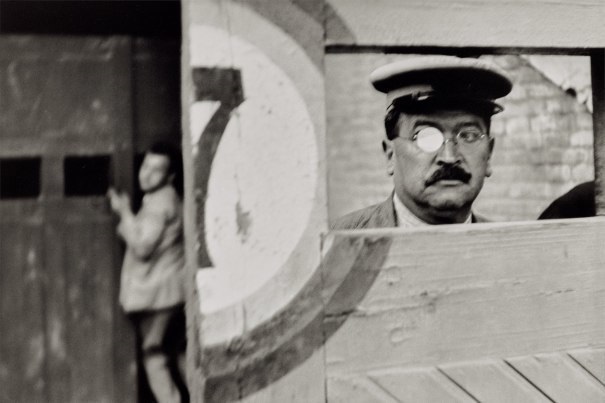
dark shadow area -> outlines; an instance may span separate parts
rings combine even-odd
[[[96,156],[69,156],[64,159],[64,193],[66,197],[85,196],[105,196],[109,187],[110,180],[110,169],[111,157],[108,155],[100,155]]]
[[[31,0],[1,0],[0,5],[0,34],[23,33],[71,35],[123,35],[172,38],[180,38],[181,32],[181,12],[179,0],[114,0],[110,1],[82,0],[67,1]]]
[[[6,158],[0,159],[0,199],[10,199],[35,198],[39,196],[40,192],[40,175],[41,159],[38,157],[26,157],[24,158]]]

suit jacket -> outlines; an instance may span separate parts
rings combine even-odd
[[[565,194],[554,200],[540,216],[538,219],[575,218],[584,217],[591,217],[596,215],[595,194],[595,181],[589,181],[581,184],[575,187]]]
[[[331,230],[359,229],[370,228],[388,228],[397,226],[396,217],[392,196],[382,202],[353,212],[339,218],[332,226]],[[490,222],[485,218],[473,213],[472,218],[472,223],[485,222]]]

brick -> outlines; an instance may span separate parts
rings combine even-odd
[[[570,103],[560,97],[550,99],[545,100],[545,109],[547,113],[552,114],[559,114],[573,109],[573,107],[570,107]]]
[[[504,112],[502,113],[502,117],[506,118],[515,117],[521,116],[526,117],[531,114],[528,113],[528,108],[526,100],[520,101],[510,100],[506,101],[507,99],[506,97],[502,103],[504,108]]]
[[[545,148],[556,147],[568,147],[570,143],[569,139],[566,135],[562,135],[561,131],[547,131],[540,134],[541,138]]]
[[[540,182],[545,181],[546,173],[545,175],[543,167],[537,167],[529,165],[510,165],[506,166],[493,166],[493,176],[489,179],[501,182],[513,183],[522,179],[525,182]]]
[[[541,115],[531,118],[530,123],[531,130],[534,132],[555,131],[558,127],[558,125],[555,118],[545,115]]]
[[[512,55],[504,55],[506,56],[494,57],[484,57],[495,64],[496,64],[503,69],[508,70],[516,69],[517,68],[525,63],[526,63],[520,56]]]
[[[493,181],[489,178],[484,182],[484,186],[481,192],[482,196],[487,197],[491,197],[495,198],[508,196],[509,190],[509,184],[501,181]]]
[[[524,132],[516,135],[515,137],[511,136],[511,140],[515,140],[513,144],[520,148],[523,148],[529,150],[535,150],[543,148],[545,145],[542,138],[538,133],[528,132]]]
[[[560,148],[554,147],[548,144],[540,153],[540,164],[557,164],[562,162],[564,154],[567,150]]]
[[[521,183],[514,183],[510,185],[508,196],[517,199],[526,199],[524,200],[533,199],[542,199],[546,197],[549,197],[552,191],[552,186],[548,183],[527,183],[523,182]]]
[[[517,117],[509,119],[504,122],[505,130],[506,134],[515,134],[520,132],[524,133],[530,131],[530,124],[529,120],[525,117]]]
[[[580,146],[588,146],[592,147],[593,143],[593,134],[592,130],[582,130],[571,134],[570,139],[570,144],[575,147]]]
[[[579,148],[569,148],[564,151],[560,160],[563,163],[572,167],[578,164],[584,164],[589,163],[593,160],[592,150],[585,149]]]
[[[591,114],[583,113],[578,115],[577,115],[576,119],[577,125],[578,128],[582,130],[590,130],[592,133],[593,127],[593,118]]]
[[[497,115],[494,119],[493,117],[490,127],[490,133],[495,136],[503,135],[501,134],[505,133],[505,120],[500,118]]]
[[[528,155],[531,154],[526,149],[512,148],[508,148],[504,147],[502,143],[497,140],[494,151],[492,155],[492,163],[494,166],[519,165],[527,164],[528,160]]]
[[[569,181],[571,178],[571,168],[566,165],[550,165],[545,167],[546,180],[556,183],[565,182]]]
[[[576,182],[582,182],[594,179],[594,169],[592,164],[588,164],[584,163],[585,164],[580,164],[573,167],[571,171],[572,179]]]
[[[542,82],[526,84],[525,87],[526,92],[529,98],[545,98],[553,96],[557,96],[564,92],[561,89],[545,81]]]
[[[511,70],[507,74],[514,80],[515,85],[524,86],[529,86],[533,84],[541,84],[544,80],[542,74],[539,72],[525,60],[522,60],[518,67]]]
[[[521,101],[525,100],[529,97],[527,91],[525,87],[521,85],[514,85],[512,90],[507,96],[505,99],[509,101],[512,100],[517,101]]]

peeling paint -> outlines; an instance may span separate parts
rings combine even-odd
[[[13,61],[9,64],[7,69],[8,77],[8,81],[9,87],[11,94],[14,98],[14,101],[21,101],[23,97],[17,72],[18,62]]]
[[[236,213],[237,233],[241,236],[242,242],[246,242],[248,240],[249,232],[252,222],[251,215],[249,211],[244,211],[241,206],[241,203],[238,201],[236,204]]]
[[[191,28],[192,48],[192,65],[196,68],[227,68],[242,71],[242,92],[245,100],[230,116],[212,162],[205,205],[204,229],[209,257],[216,269],[214,274],[201,273],[206,288],[215,288],[221,292],[205,294],[204,305],[209,312],[225,307],[251,294],[273,276],[291,256],[305,230],[315,202],[319,163],[315,127],[304,98],[294,82],[279,65],[265,55],[263,51],[242,37],[232,35],[222,30],[206,26],[195,26]],[[216,106],[204,102],[195,102],[191,109],[191,132],[194,155],[197,137],[205,128]],[[225,61],[224,43],[231,43],[233,60]],[[304,58],[304,52],[293,43],[298,58]]]
[[[45,356],[44,345],[44,334],[33,335],[30,340],[27,347],[27,359],[25,365],[25,374],[26,378],[31,379],[40,376],[43,369],[44,360]]]
[[[61,360],[65,359],[67,355],[66,352],[66,347],[64,341],[64,330],[63,323],[60,321],[55,319],[50,321],[49,326],[49,341],[50,353],[55,357]]]

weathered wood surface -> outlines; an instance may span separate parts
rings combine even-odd
[[[600,402],[605,401],[605,387],[593,375],[564,353],[549,353],[532,356],[508,359],[507,362],[515,368],[523,377],[527,379],[553,401],[560,402],[574,401],[585,402]]]
[[[599,0],[576,1],[522,0],[485,0],[481,1],[465,0],[381,0],[377,1],[355,0],[329,0],[330,7],[326,27],[328,45],[383,46],[407,46],[516,48],[520,47],[537,48],[560,48],[575,49],[605,47],[605,28],[602,22],[605,15],[605,4]]]
[[[35,156],[41,159],[40,179],[41,191],[38,198],[0,200],[0,257],[1,275],[0,400],[10,402],[130,402],[136,400],[136,371],[134,365],[134,338],[117,301],[121,252],[115,236],[115,225],[104,195],[65,197],[64,163],[67,156],[111,155],[113,172],[106,172],[116,186],[128,186],[132,181],[132,159],[125,160],[131,153],[132,144],[131,63],[131,42],[124,38],[79,38],[8,36],[0,39],[0,120],[2,124],[0,143],[0,157]],[[88,177],[92,181],[109,179]]]
[[[328,401],[365,401],[359,397],[366,394],[376,401],[385,393],[396,401],[504,401],[568,401],[571,392],[589,402],[603,401],[605,390],[600,372],[605,342],[605,273],[602,246],[605,239],[605,221],[600,218],[538,223],[487,224],[468,226],[443,226],[417,231],[382,230],[337,232],[330,235],[326,244],[341,243],[348,238],[357,240],[361,233],[373,240],[388,238],[393,241],[383,265],[364,267],[365,276],[375,273],[375,280],[359,304],[344,304],[328,312],[324,327],[329,328],[336,317],[343,321],[342,326],[325,342]]]
[[[598,49],[591,52],[591,79],[593,96],[593,120],[594,142],[594,156],[595,178],[596,189],[595,190],[595,203],[597,215],[605,215],[605,49]]]
[[[183,61],[184,137],[187,180],[190,186],[193,203],[186,205],[186,211],[194,225],[186,227],[187,238],[196,240],[188,252],[189,264],[195,271],[197,287],[190,287],[189,332],[199,344],[189,350],[190,374],[201,374],[191,382],[193,401],[324,401],[321,313],[321,294],[308,294],[319,288],[320,236],[327,229],[325,157],[325,109],[323,89],[323,58],[324,52],[323,1],[209,0],[184,3],[186,41]]]
[[[433,47],[453,52],[469,47],[487,47],[496,52],[527,47],[534,51],[562,50],[571,53],[587,53],[589,48],[603,46],[602,4],[594,0],[577,2],[523,1],[404,1],[206,0],[184,3],[183,105],[189,201],[187,207],[188,262],[197,272],[197,287],[190,283],[188,312],[190,329],[189,367],[193,401],[323,401],[326,390],[330,401],[400,401],[404,395],[414,401],[498,399],[506,396],[525,401],[543,401],[549,398],[529,382],[505,359],[585,347],[585,368],[595,364],[594,346],[601,346],[603,302],[596,288],[605,278],[596,267],[603,262],[597,244],[605,239],[596,221],[441,228],[411,233],[384,231],[330,235],[325,241],[323,260],[316,259],[317,229],[325,227],[325,173],[323,119],[323,51],[359,51],[395,47]],[[269,247],[252,242],[249,234],[269,221],[275,229],[282,225],[268,191],[261,205],[274,207],[271,215],[263,218],[258,204],[247,210],[245,184],[269,182],[286,197],[291,190],[270,181],[267,168],[263,175],[247,182],[240,179],[280,153],[264,158],[258,153],[235,153],[249,138],[264,146],[262,151],[273,150],[262,138],[280,125],[276,116],[284,106],[303,105],[287,110],[292,114],[308,108],[311,120],[295,126],[314,128],[320,160],[307,159],[296,168],[317,164],[317,188],[304,194],[315,202],[304,233],[286,261],[277,265]],[[223,234],[209,230],[213,223],[209,217],[226,227],[235,221],[236,246],[220,246],[211,253],[212,244]],[[220,264],[220,253],[242,256],[250,244],[263,253],[263,262],[241,259],[235,264]],[[256,162],[248,171],[226,176],[224,166],[245,162],[253,155]],[[296,231],[291,224],[271,240],[277,243]],[[283,95],[293,88],[303,103],[286,102]],[[306,150],[291,144],[288,150],[293,157]],[[286,129],[290,143],[302,137]],[[221,208],[212,210],[212,199],[221,201]],[[271,91],[274,81],[282,83],[279,91]],[[288,205],[287,212],[298,213],[303,210]],[[292,172],[282,166],[278,168],[284,177]],[[254,109],[263,96],[262,108]]]
[[[423,230],[402,231],[395,229],[337,232],[326,237],[320,270],[280,313],[278,322],[269,322],[244,337],[234,339],[224,350],[221,346],[207,346],[202,355],[207,401],[266,400],[287,396],[294,400],[321,396],[301,392],[301,380],[293,374],[313,374],[322,377],[324,373],[328,401],[344,402],[389,401],[522,401],[566,401],[568,389],[585,401],[596,402],[603,398],[602,362],[605,340],[604,322],[605,290],[602,244],[605,239],[605,220],[597,218],[534,223],[478,224],[471,226],[441,226]],[[570,380],[564,387],[552,383],[562,379]]]
[[[43,235],[40,230],[40,222],[21,223],[15,220],[9,220],[0,213],[0,310],[0,401],[7,402],[44,401],[46,397],[45,368],[45,317],[46,311],[43,291],[44,273],[41,257],[43,250]]]

